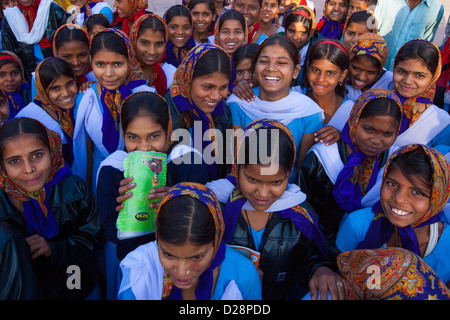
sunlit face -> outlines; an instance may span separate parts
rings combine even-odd
[[[283,195],[287,188],[289,177],[289,173],[285,171],[286,170],[279,165],[274,174],[265,174],[261,169],[266,169],[270,166],[268,165],[251,164],[246,166],[241,165],[239,168],[239,187],[243,195],[256,211],[265,211],[276,201]]]
[[[309,36],[309,34],[307,28],[300,22],[292,22],[286,29],[285,33],[287,38],[291,40],[296,46],[298,48],[302,47],[303,46],[307,43]]]
[[[246,58],[237,64],[236,69],[236,83],[238,83],[245,80],[246,81],[250,83],[251,83],[253,79],[253,75],[251,71],[252,58]]]
[[[247,26],[250,27],[257,22],[258,19],[260,15],[261,9],[262,9],[258,1],[259,0],[235,0],[234,9],[242,13],[247,23]]]
[[[353,59],[350,63],[349,72],[349,77],[353,87],[360,90],[365,87],[375,82],[378,77],[379,73],[379,69],[375,62],[366,55],[359,55]]]
[[[332,0],[328,2],[328,3],[326,11],[326,16],[331,20],[336,22],[340,22],[341,21],[346,17],[347,13],[347,5],[346,0]]]
[[[127,77],[128,71],[128,59],[129,58],[115,52],[104,49],[102,49],[95,54],[92,58],[92,69],[96,78],[99,83],[109,90],[115,90],[121,86],[125,81]]]
[[[51,104],[61,109],[68,110],[74,107],[76,101],[77,93],[77,85],[75,79],[62,75],[57,78],[50,84],[46,90],[47,95]]]
[[[127,152],[138,151],[148,151],[165,152],[167,133],[161,125],[154,120],[154,118],[147,114],[139,114],[129,123],[125,131],[122,129],[122,134]]]
[[[193,102],[199,109],[205,113],[212,113],[215,109],[218,103],[228,96],[229,77],[225,74],[219,72],[215,72],[203,76],[194,78],[192,82],[191,89],[191,97]]]
[[[27,192],[34,192],[40,190],[49,179],[51,170],[51,161],[50,152],[48,146],[34,135],[30,134],[22,134],[7,141],[4,146],[2,163],[5,170],[12,182]]]
[[[317,96],[321,96],[335,93],[335,90],[338,84],[343,82],[348,72],[348,70],[341,71],[339,67],[331,62],[326,58],[314,60],[308,66],[307,76],[308,82],[314,95]]]
[[[86,4],[88,0],[68,0],[71,4],[76,6],[80,8],[83,8]]]
[[[9,114],[9,107],[6,99],[2,96],[0,96],[0,125],[7,120],[8,120]]]
[[[261,17],[261,21],[265,23],[271,23],[273,19],[277,18],[279,11],[279,9],[278,0],[264,0],[263,3],[262,13]]]
[[[358,37],[366,33],[370,33],[370,31],[367,27],[366,23],[362,22],[363,23],[359,23],[353,22],[348,25],[343,34],[343,43],[346,50],[349,51],[352,47],[356,41]]]
[[[76,76],[80,77],[86,74],[90,63],[89,57],[90,55],[89,47],[86,43],[76,40],[65,42],[58,48],[57,56],[62,59],[68,62],[71,66]]]
[[[368,156],[379,156],[393,145],[397,136],[398,123],[390,114],[385,116],[371,116],[360,119],[357,126],[354,136],[354,140],[353,142],[357,150]]]
[[[196,245],[189,242],[182,245],[175,245],[158,239],[158,252],[160,263],[170,276],[174,285],[180,289],[188,289],[197,285],[201,274],[208,269],[213,259],[214,249],[213,243],[202,245]]]
[[[113,4],[113,5],[116,9],[119,16],[119,17],[123,19],[128,17],[130,13],[130,8],[128,0],[115,0]]]
[[[144,64],[149,65],[153,65],[161,60],[164,55],[166,46],[166,41],[162,32],[157,30],[149,29],[148,28],[143,30],[142,34],[137,38],[136,49],[136,53],[138,57]]]
[[[2,0],[1,3],[1,4],[3,8],[3,9],[10,8],[11,8],[17,5],[18,2],[15,0]]]
[[[368,10],[368,4],[363,0],[350,0],[349,5],[348,11],[348,15],[347,16],[349,17],[355,12],[361,11]]]
[[[404,227],[415,224],[426,215],[430,207],[431,189],[428,185],[419,179],[413,177],[411,182],[398,167],[390,171],[389,173],[383,181],[380,194],[380,199],[385,215],[392,224],[398,227]]]
[[[193,27],[196,32],[200,33],[204,33],[208,31],[208,28],[212,25],[212,21],[213,21],[215,17],[212,11],[211,11],[206,3],[200,3],[195,6],[191,9]]]
[[[427,67],[424,61],[418,58],[419,59],[410,59],[399,62],[394,68],[393,73],[393,79],[394,87],[399,93],[401,95],[406,98],[417,96],[425,92],[431,83],[433,76],[431,72]]]
[[[8,93],[18,92],[21,88],[23,81],[23,77],[21,71],[16,63],[7,63],[0,68],[0,88]]]
[[[240,48],[244,43],[245,39],[245,35],[244,30],[241,24],[238,20],[233,19],[229,19],[222,23],[218,36],[218,44],[230,55],[234,54],[238,48]]]
[[[168,35],[169,39],[176,47],[180,48],[187,44],[192,34],[192,26],[187,17],[181,16],[174,16],[168,24]]]
[[[256,62],[255,67],[254,76],[260,87],[260,99],[268,101],[276,101],[286,97],[289,93],[291,81],[297,77],[300,71],[300,65],[295,65],[287,50],[282,45],[277,44],[275,45],[266,46],[261,52]]]
[[[294,1],[290,0],[281,0],[280,3],[279,10],[279,14],[285,14],[286,12],[286,11],[292,3]]]

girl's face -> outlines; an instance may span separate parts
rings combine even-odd
[[[128,125],[125,131],[122,129],[122,135],[124,139],[125,146],[128,152],[139,151],[148,151],[165,152],[166,138],[167,133],[161,125],[154,120],[154,118],[147,114],[138,114]]]
[[[74,107],[76,101],[77,93],[77,85],[75,79],[64,75],[61,75],[51,83],[46,90],[47,95],[51,104],[60,108],[64,110],[68,110]]]
[[[314,95],[319,96],[330,94],[335,94],[335,89],[339,83],[343,82],[348,72],[348,70],[341,71],[339,67],[331,62],[326,58],[321,59],[313,60],[310,64],[308,68],[307,78],[310,86]]]
[[[406,98],[417,96],[425,92],[431,82],[433,75],[424,62],[419,58],[415,59],[410,59],[399,62],[394,68],[393,75],[393,79],[394,87],[399,93],[401,95]]]
[[[73,41],[64,42],[59,48],[57,54],[58,57],[68,62],[71,66],[77,78],[86,74],[90,63],[89,58],[90,52],[89,47],[86,43],[79,41],[75,40]]]
[[[368,5],[365,0],[350,0],[349,5],[348,11],[348,15],[347,16],[349,17],[355,12],[366,10],[368,9]]]
[[[298,48],[302,47],[303,46],[307,43],[309,34],[307,28],[300,22],[292,22],[286,29],[286,37],[292,41],[296,46]]]
[[[82,8],[86,5],[87,1],[88,0],[68,0],[71,4],[80,8]]]
[[[106,28],[105,26],[97,24],[95,24],[91,29],[91,31],[89,35],[90,39],[90,41],[92,41],[95,35],[101,31],[105,30]]]
[[[374,63],[375,62],[366,55],[359,55],[353,59],[350,63],[349,70],[349,75],[352,86],[356,89],[361,89],[375,82],[378,76],[379,72],[378,66]]]
[[[378,156],[390,148],[393,144],[397,136],[398,123],[391,115],[386,115],[382,116],[371,116],[360,119],[357,126],[354,137],[354,145],[360,152],[368,156]]]
[[[13,183],[28,192],[34,192],[40,190],[49,179],[51,170],[51,159],[49,150],[45,143],[32,134],[22,134],[7,141],[4,146],[3,157],[3,167]]]
[[[264,0],[263,3],[262,14],[261,18],[262,22],[267,23],[269,23],[278,16],[279,10],[278,0]]]
[[[161,264],[165,270],[169,273],[174,285],[180,289],[189,289],[198,284],[199,278],[202,273],[207,270],[213,259],[214,249],[213,243],[202,245],[197,245],[187,242],[182,245],[175,245],[158,239],[158,253]]]
[[[0,88],[4,90],[5,92],[9,93],[18,92],[22,85],[23,81],[23,77],[21,72],[19,68],[16,63],[7,63],[0,68]]]
[[[236,69],[236,83],[238,83],[244,80],[245,80],[250,83],[252,83],[253,79],[253,75],[251,71],[252,58],[246,58],[241,61],[241,62],[237,64]]]
[[[228,94],[229,77],[225,74],[219,72],[216,72],[202,76],[194,78],[192,82],[191,89],[191,97],[193,102],[199,109],[205,113],[209,113],[213,112],[219,102],[226,98]]]
[[[126,18],[129,16],[130,10],[129,4],[128,0],[115,0],[113,4],[114,8],[115,7],[120,18]]]
[[[161,60],[165,53],[166,41],[162,32],[157,30],[149,29],[147,27],[137,39],[136,48],[136,53],[139,58],[144,64],[149,65],[153,65]]]
[[[300,65],[295,65],[289,54],[285,48],[278,44],[274,45],[266,46],[261,52],[256,62],[254,74],[255,76],[255,80],[259,83],[260,89],[260,98],[267,101],[275,101],[289,95],[290,85],[293,79],[297,78],[300,71]]]
[[[128,57],[122,55],[118,53],[104,49],[102,49],[95,54],[92,59],[92,68],[97,81],[107,89],[110,90],[115,90],[119,88],[125,81],[127,77],[128,71]]]
[[[292,3],[292,0],[281,0],[280,3],[279,10],[279,14],[285,14],[286,12],[286,11]]]
[[[258,1],[256,0],[236,0],[235,3],[234,8],[241,13],[244,17],[247,23],[247,26],[250,27],[257,22],[261,12],[261,7]]]
[[[18,2],[15,0],[2,0],[1,3],[1,4],[3,8],[3,9],[10,8],[11,8],[17,5]]]
[[[351,49],[353,45],[356,41],[358,37],[366,33],[370,33],[370,30],[367,28],[366,23],[358,23],[354,22],[349,24],[343,34],[343,44],[347,51]]]
[[[215,17],[212,11],[211,11],[206,3],[199,3],[191,10],[193,27],[196,32],[199,33],[204,33],[208,31],[208,29],[211,25]]]
[[[330,0],[327,6],[326,12],[326,16],[331,20],[336,22],[340,22],[341,21],[346,17],[347,13],[347,7],[346,0]]]
[[[244,43],[245,39],[245,35],[244,30],[241,24],[238,20],[232,19],[228,19],[223,23],[218,35],[218,44],[230,55],[234,54],[238,48],[240,48]]]
[[[9,114],[9,107],[6,99],[2,96],[0,96],[0,125],[7,120],[8,120]]]
[[[277,200],[283,195],[287,188],[289,177],[289,173],[279,166],[274,174],[262,174],[264,169],[268,169],[269,165],[251,164],[253,165],[241,166],[239,168],[239,187],[243,195],[250,203],[255,210],[260,211],[265,211]]]
[[[383,181],[380,194],[380,199],[385,215],[393,225],[400,227],[405,227],[414,224],[425,216],[429,210],[431,194],[431,188],[418,178],[408,179],[399,168],[395,168],[390,172]]]
[[[187,44],[192,34],[192,26],[189,21],[188,17],[180,16],[174,16],[168,24],[168,35],[169,39],[176,47],[180,48]]]

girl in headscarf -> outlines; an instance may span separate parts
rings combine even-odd
[[[349,71],[349,83],[345,86],[348,91],[346,98],[350,100],[356,101],[361,94],[367,90],[372,89],[382,89],[393,90],[393,74],[385,69],[384,65],[387,59],[387,55],[388,51],[386,42],[382,36],[375,34],[365,34],[358,37],[349,51],[350,60]]]
[[[77,7],[79,11],[72,13],[75,14],[75,19],[73,22],[80,26],[83,26],[85,21],[92,15],[97,14],[103,14],[110,24],[113,20],[113,9],[106,1],[100,0],[68,0],[72,5]]]
[[[75,173],[87,181],[96,190],[95,183],[99,164],[110,154],[117,150],[123,149],[123,140],[120,134],[120,110],[123,100],[132,93],[142,91],[155,91],[145,84],[142,71],[139,67],[130,40],[123,32],[116,29],[106,29],[95,36],[91,44],[91,63],[94,74],[97,80],[85,92],[77,109],[74,133],[74,163],[72,168]]]
[[[33,101],[19,112],[15,117],[28,117],[38,120],[51,130],[56,132],[61,136],[63,152],[65,161],[71,166],[74,158],[73,142],[74,128],[75,124],[74,117],[74,113],[75,107],[78,103],[78,89],[75,75],[69,63],[57,57],[52,57],[46,59],[37,66],[35,74],[35,85],[37,93]]]
[[[293,137],[289,129],[277,120],[261,119],[250,123],[239,138],[235,154],[232,173],[225,179],[211,182],[207,184],[214,192],[225,206],[224,212],[225,230],[224,241],[229,244],[247,247],[259,253],[259,267],[263,273],[262,283],[263,291],[263,299],[284,299],[291,294],[295,284],[299,284],[305,289],[313,272],[310,267],[325,264],[327,255],[326,244],[313,212],[305,201],[307,196],[294,184],[289,184],[288,180],[294,167],[296,149]]]
[[[270,36],[279,33],[284,32],[284,28],[279,26],[275,21],[278,21],[278,17],[280,0],[265,0],[262,7],[261,13],[260,26],[259,30],[256,31],[254,36],[252,40],[254,44],[255,43],[261,44],[262,42]]]
[[[237,10],[243,14],[247,24],[248,32],[248,38],[247,42],[252,43],[256,32],[260,29],[260,22],[262,11],[262,0],[233,0],[230,8]]]
[[[225,159],[227,152],[227,143],[215,144],[216,134],[226,138],[226,129],[231,129],[231,115],[228,107],[224,101],[228,94],[228,90],[231,67],[230,58],[222,48],[216,45],[204,43],[194,47],[180,65],[175,73],[174,80],[169,92],[165,98],[169,106],[174,128],[174,130],[180,128],[189,130],[191,142],[182,142],[193,147],[203,154],[208,169],[210,180],[225,177],[228,169]],[[221,155],[224,159],[218,159]],[[220,152],[218,148],[223,148]],[[207,138],[204,137],[206,132]]]
[[[326,0],[324,5],[323,16],[317,25],[317,32],[321,38],[322,37],[329,39],[340,39],[347,16],[348,4],[347,0]]]
[[[34,271],[41,285],[41,289],[45,299],[85,299],[91,292],[96,284],[97,274],[97,258],[103,244],[103,235],[98,221],[97,208],[94,197],[84,181],[73,175],[64,160],[60,136],[37,121],[29,118],[19,118],[8,121],[0,127],[0,201],[2,208],[0,212],[0,220],[18,229],[29,246]],[[79,290],[71,290],[67,285],[67,268],[74,265],[78,266],[82,276]]]
[[[450,125],[450,117],[447,111],[441,109],[433,104],[436,88],[436,83],[439,78],[441,71],[441,58],[439,49],[431,42],[421,39],[417,39],[406,43],[398,52],[394,61],[393,77],[394,91],[399,97],[403,105],[403,112],[402,127],[399,135],[396,141],[396,145],[401,146],[416,143],[428,145],[432,147],[439,145],[449,145]]]
[[[162,201],[155,219],[156,241],[148,243],[139,247],[128,255],[121,263],[123,278],[119,292],[119,299],[156,300],[186,300],[190,299],[199,300],[261,300],[261,284],[255,268],[252,262],[225,244],[224,239],[225,226],[219,202],[213,192],[203,185],[192,183],[179,183],[170,189]]]
[[[400,148],[390,157],[383,174],[383,181],[380,193],[380,200],[374,206],[357,211],[349,215],[339,231],[336,243],[338,248],[341,252],[358,249],[377,249],[383,247],[400,247],[410,251],[422,258],[434,271],[443,282],[448,285],[450,280],[450,266],[442,261],[446,261],[450,236],[450,232],[443,214],[443,210],[447,203],[450,193],[449,174],[450,166],[445,157],[433,148],[418,144],[412,144]]]
[[[196,45],[207,42],[213,31],[214,26],[214,22],[217,18],[215,9],[214,0],[193,0],[186,6],[190,11],[192,16],[193,32],[193,36]]]
[[[176,68],[172,65],[164,61],[166,56],[166,48],[168,37],[167,25],[163,19],[156,15],[147,14],[137,19],[130,31],[130,39],[139,62],[144,74],[144,79],[147,80],[147,85],[155,87],[158,94],[164,96],[167,92],[172,83]]]
[[[116,9],[113,15],[113,20],[111,23],[112,27],[121,29],[128,37],[132,26],[137,19],[146,13],[146,9],[148,8],[148,0],[115,0],[113,5]]]

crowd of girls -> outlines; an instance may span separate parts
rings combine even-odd
[[[450,299],[449,231],[446,208],[450,194],[450,114],[433,103],[443,65],[440,51],[433,43],[418,38],[405,44],[397,53],[392,73],[384,68],[388,53],[386,42],[378,32],[371,1],[326,0],[321,20],[317,20],[313,1],[263,0],[192,0],[170,7],[161,17],[148,11],[147,0],[115,0],[112,6],[102,1],[72,1],[71,16],[50,0],[22,0],[4,11],[0,65],[0,299],[149,299],[256,300],[429,298]],[[135,177],[125,177],[123,160],[134,151],[155,151],[167,155],[167,184],[147,191],[156,212],[154,233],[126,239],[118,237],[117,219],[120,211],[136,190]],[[383,276],[389,277],[380,290],[367,292],[362,269],[372,261],[383,260]],[[408,273],[421,277],[432,273],[436,286],[404,286],[404,270],[397,267],[398,259],[408,263]],[[70,290],[66,283],[68,267],[75,265],[81,269],[81,290]],[[242,256],[242,248],[250,250],[257,260]]]

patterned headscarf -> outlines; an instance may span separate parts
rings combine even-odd
[[[28,235],[32,235],[36,233],[47,239],[49,239],[57,235],[59,231],[57,222],[51,211],[50,206],[48,201],[51,193],[51,188],[67,178],[71,173],[70,169],[64,161],[63,156],[61,140],[60,136],[56,133],[46,128],[49,142],[49,147],[51,162],[51,171],[48,180],[42,189],[31,193],[24,190],[13,182],[0,162],[0,188],[4,191],[11,197],[20,201],[23,206],[23,214],[27,223]]]
[[[25,82],[25,76],[23,64],[20,58],[14,53],[3,49],[0,53],[0,60],[10,60],[18,64],[23,80],[22,85],[18,92],[8,92],[4,90],[7,100],[9,107],[9,119],[14,118],[17,113],[26,106],[25,102],[20,92],[26,90],[30,88],[29,84]]]
[[[225,207],[224,214],[225,223],[226,227],[224,239],[226,243],[230,242],[233,236],[241,210],[247,200],[242,193],[240,189],[239,178],[239,164],[242,164],[241,154],[246,139],[261,129],[277,129],[287,134],[293,145],[293,159],[295,159],[296,150],[294,137],[289,129],[283,124],[277,120],[261,119],[252,122],[246,126],[244,133],[240,136],[237,144],[232,172],[227,178],[235,187],[231,194]],[[324,256],[327,256],[327,247],[323,236],[320,230],[314,214],[310,214],[304,207],[299,205],[281,211],[273,212],[283,218],[292,220],[296,227],[309,239],[315,241],[318,247]],[[292,172],[295,160],[290,166],[290,171],[288,175]]]
[[[397,227],[391,224],[384,212],[380,201],[373,206],[372,211],[376,214],[371,224],[364,240],[358,245],[357,249],[367,249],[378,248],[388,241],[394,231],[397,230],[401,243],[402,247],[413,252],[421,257],[418,241],[414,229],[422,227],[440,221],[440,217],[450,195],[450,185],[449,181],[450,165],[445,157],[433,148],[424,145],[412,144],[400,148],[393,153],[385,167],[383,179],[385,179],[390,165],[395,158],[404,153],[416,150],[423,152],[428,156],[433,172],[432,190],[431,194],[430,205],[427,213],[418,221],[412,225],[405,227]]]
[[[201,184],[196,183],[182,182],[172,187],[167,193],[161,202],[155,218],[156,221],[159,213],[164,204],[174,198],[184,196],[188,196],[198,200],[204,204],[208,208],[215,223],[215,232],[213,258],[208,268],[200,276],[198,284],[195,293],[197,300],[210,300],[213,292],[213,270],[221,264],[225,257],[225,243],[223,240],[225,226],[219,202],[214,193],[207,187]],[[163,291],[163,298],[181,300],[181,290],[174,286],[166,270],[164,278]],[[179,213],[174,212],[174,214],[183,214]],[[156,231],[156,239],[158,235]]]
[[[296,6],[292,7],[286,15],[286,19],[290,14],[295,15],[300,15],[304,16],[308,19],[311,20],[312,25],[311,26],[311,30],[309,35],[308,36],[308,40],[306,43],[314,36],[314,33],[317,27],[317,25],[315,19],[316,19],[314,11],[309,7],[308,6],[298,5],[300,6]],[[283,21],[283,25],[285,26],[286,20],[285,18]]]
[[[427,265],[425,261],[415,254],[407,250],[400,248],[382,248],[384,249],[362,250],[355,250],[342,253],[338,256],[337,261],[340,272],[347,281],[348,285],[347,300],[450,300],[450,292],[444,283],[431,268]],[[379,273],[373,273],[373,270],[379,270]],[[379,279],[372,279],[378,275]],[[371,280],[375,280],[371,283],[367,282]]]
[[[317,31],[324,37],[328,39],[340,39],[346,20],[346,15],[341,21],[337,22],[332,20],[327,16],[327,10],[328,4],[330,0],[326,0],[324,5],[323,16],[317,25]]]
[[[128,36],[130,32],[130,22],[134,22],[140,17],[145,14],[145,11],[148,7],[148,0],[128,0],[129,10],[129,14],[127,18],[120,18],[117,12],[118,11],[114,12],[114,19],[110,26],[116,26],[122,22],[122,31]]]
[[[247,24],[248,31],[247,36],[248,34],[248,43],[252,43],[253,37],[256,32],[260,29],[260,22],[262,14],[262,6],[261,6],[259,15],[257,19],[253,25],[249,26]],[[231,9],[235,9],[236,11],[235,4],[236,0],[232,0],[231,7]]]
[[[48,62],[57,59],[61,59],[56,57],[49,57],[41,62],[37,67],[35,71],[35,86],[37,93],[34,99],[35,103],[36,103],[42,107],[46,107],[52,110],[56,113],[58,119],[57,121],[61,127],[63,131],[68,147],[70,158],[66,160],[71,163],[73,159],[73,145],[74,123],[74,107],[68,110],[62,109],[52,104],[46,91],[40,79],[40,75],[42,66],[44,62]]]
[[[341,137],[346,144],[351,148],[352,152],[348,157],[348,161],[337,177],[333,192],[333,196],[342,209],[349,213],[361,208],[361,201],[365,194],[375,185],[380,165],[379,155],[370,157],[357,150],[354,144],[356,132],[360,118],[361,113],[369,102],[378,98],[387,98],[395,102],[401,111],[401,103],[397,96],[391,91],[384,89],[373,89],[367,91],[360,96],[354,105],[349,118],[341,133]],[[400,128],[400,123],[397,132]]]
[[[156,90],[160,95],[164,96],[167,92],[167,79],[165,73],[162,68],[160,64],[165,60],[166,55],[164,54],[159,61],[153,64],[151,70],[149,79],[147,83],[148,86],[155,86]],[[151,14],[145,14],[136,20],[133,25],[130,31],[130,40],[133,45],[134,49],[136,53],[137,41],[140,26],[143,21],[148,18],[154,18],[159,20],[163,24],[164,28],[164,37],[165,43],[167,43],[168,35],[168,31],[167,26],[164,20],[157,15]],[[142,69],[146,66],[145,65],[137,56],[139,64]]]
[[[438,65],[436,70],[429,85],[426,90],[422,93],[420,95],[408,98],[402,97],[394,87],[394,91],[399,97],[403,104],[403,111],[404,115],[402,120],[403,124],[400,133],[404,132],[406,129],[419,119],[421,114],[418,110],[417,103],[433,104],[433,102],[436,90],[436,83],[440,76],[442,67],[442,63],[441,54],[439,48],[433,43],[429,41],[422,39],[415,39],[405,44],[399,51],[401,51],[403,47],[408,46],[415,42],[422,41],[427,43],[435,47],[438,53],[439,57]],[[396,67],[394,64],[394,71]]]
[[[388,51],[387,44],[385,40],[381,35],[370,33],[364,34],[358,37],[356,41],[351,48],[349,52],[350,61],[352,61],[355,57],[363,55],[367,55],[372,57],[376,59],[380,64],[380,68],[378,71],[379,75],[383,70],[383,68],[387,60],[388,55]]]
[[[132,46],[129,38],[125,33],[117,29],[112,28],[108,28],[99,32],[95,35],[94,39],[101,34],[107,32],[111,32],[121,37],[127,47],[128,61],[128,71],[126,80],[120,87],[115,90],[108,90],[99,83],[102,89],[100,100],[104,110],[103,114],[102,131],[103,135],[102,140],[103,144],[110,154],[117,149],[119,141],[119,117],[122,101],[132,93],[132,89],[145,83],[142,70],[139,66]],[[109,109],[109,113],[105,111]]]
[[[80,9],[80,13],[84,13],[87,17],[91,16],[92,13],[91,12],[92,9],[97,3],[102,2],[104,1],[102,0],[88,0],[85,5],[81,8]]]

